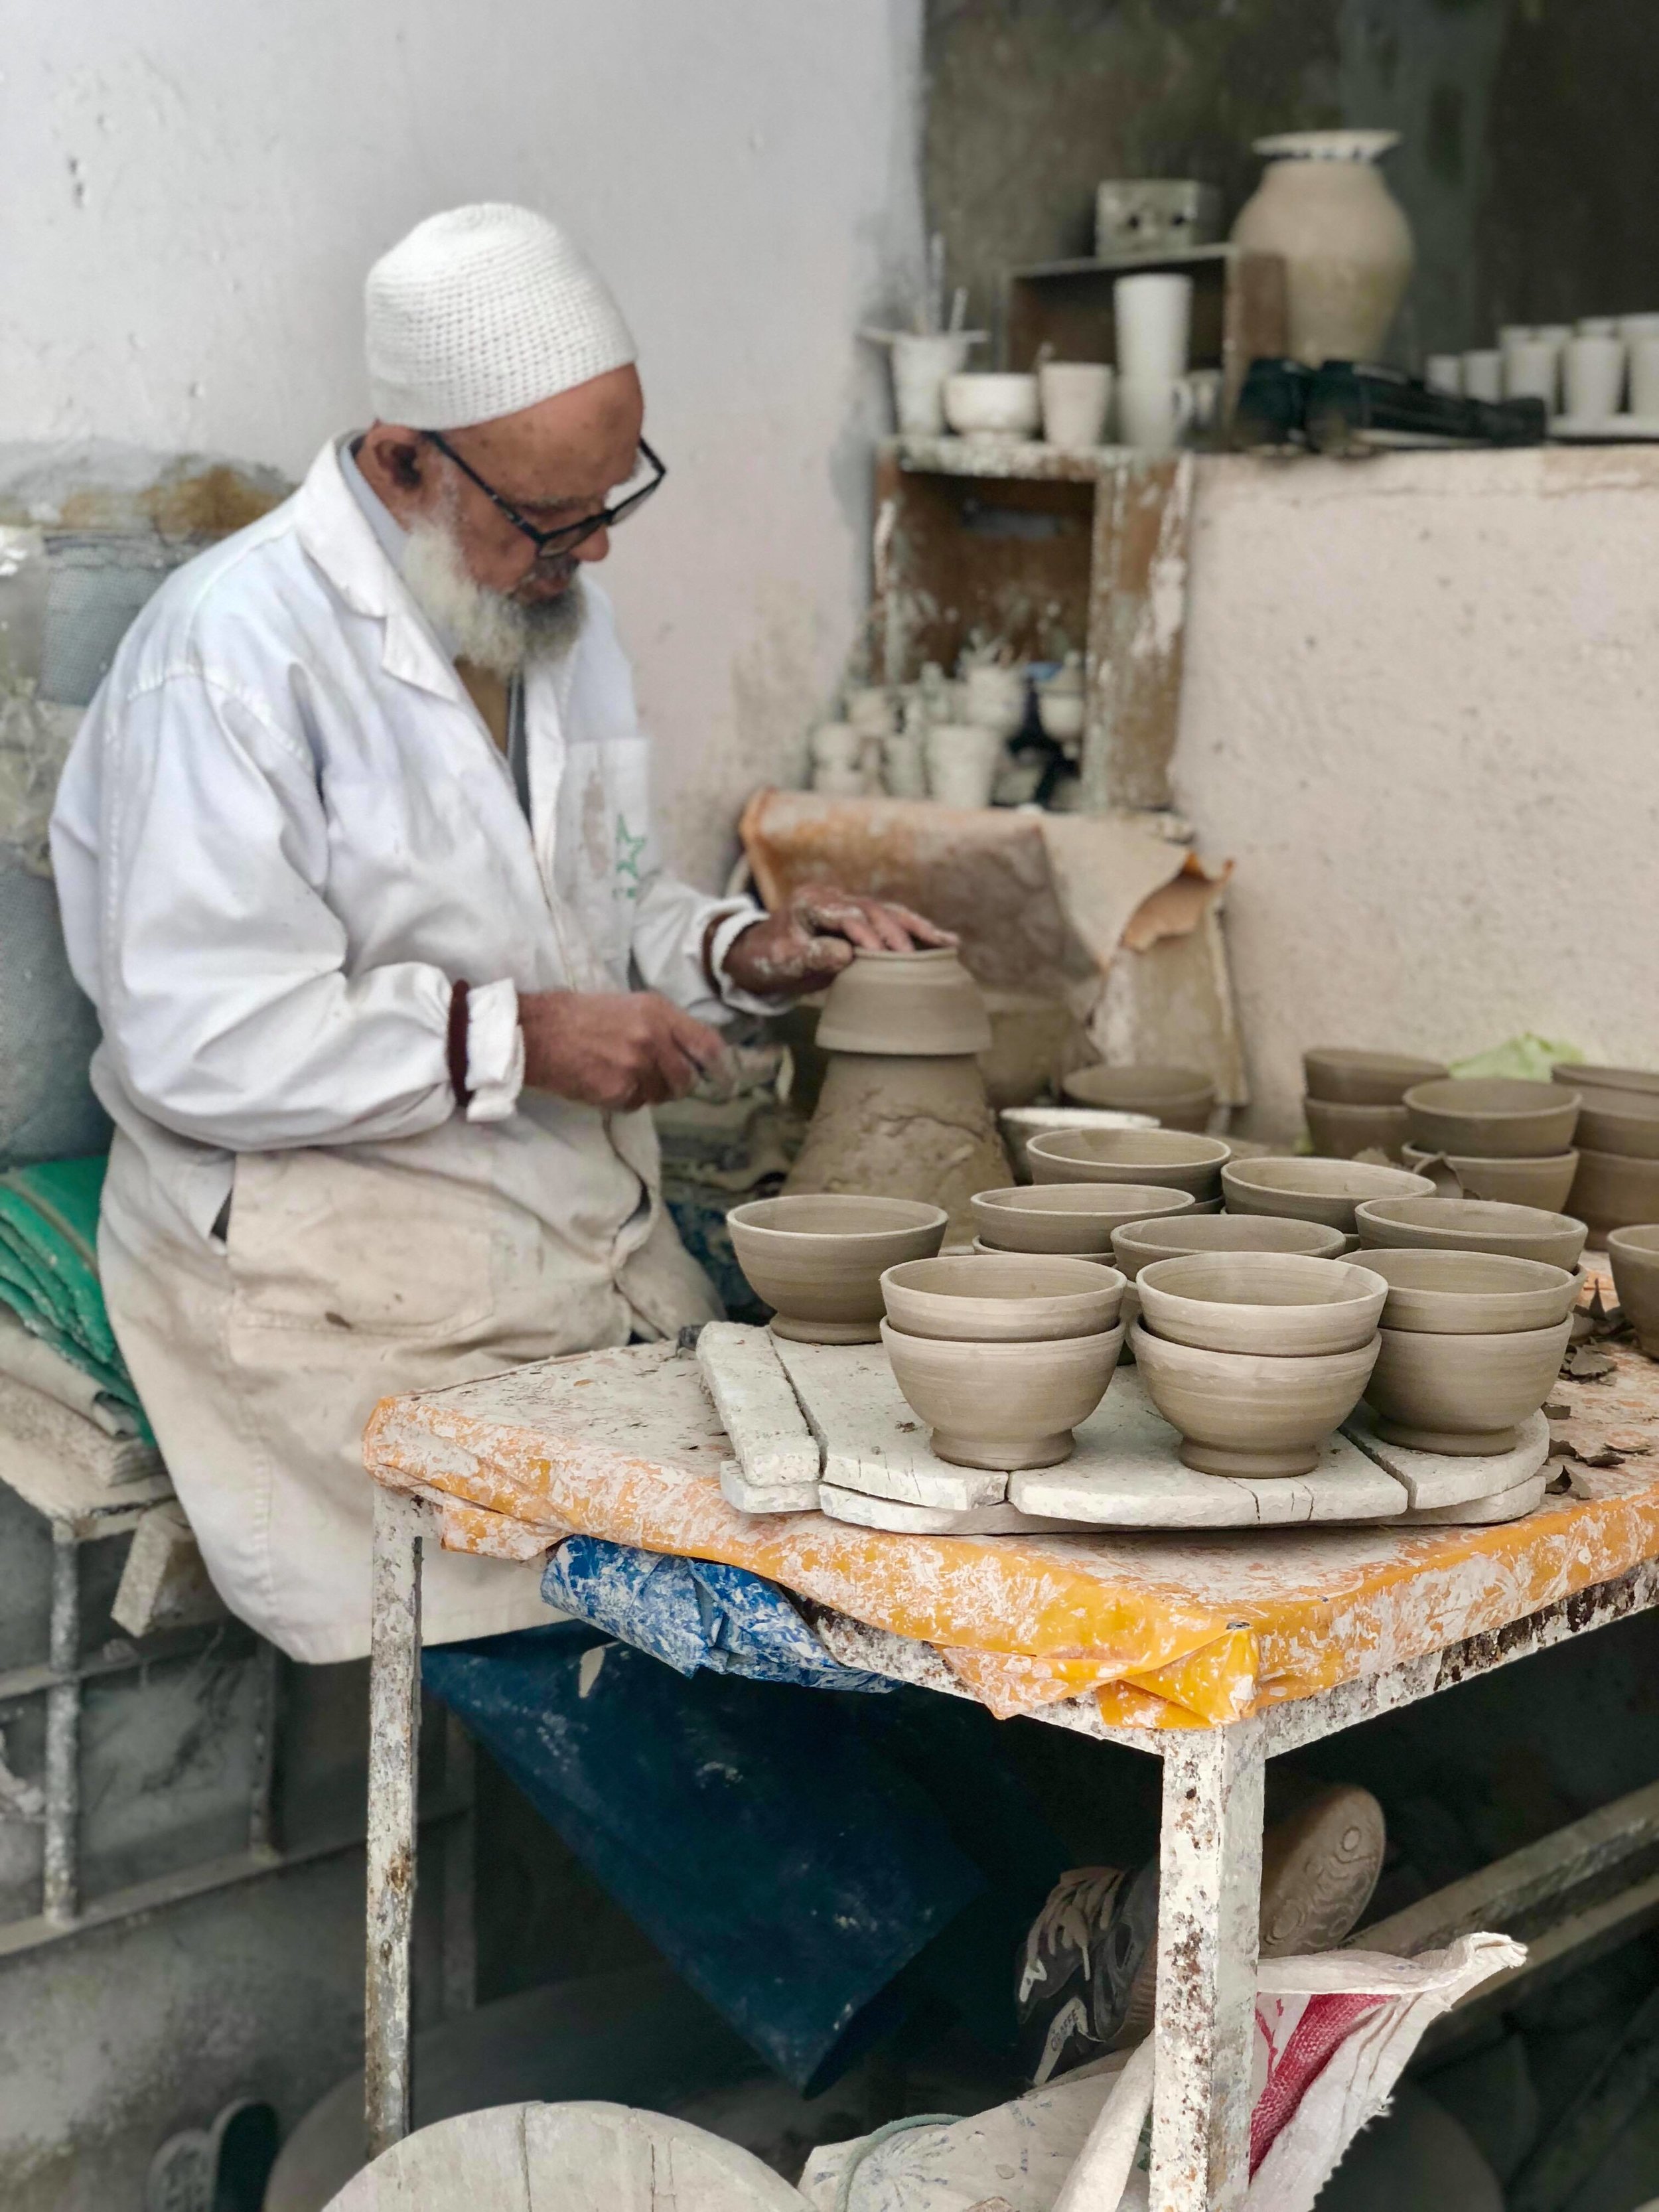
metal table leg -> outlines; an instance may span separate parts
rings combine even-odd
[[[418,1502],[379,1486],[375,1492],[372,1573],[367,1863],[368,1869],[365,2042],[365,2116],[368,2157],[372,2160],[409,2132],[410,2118],[410,1948],[416,1869],[416,1811],[420,1707],[421,1552],[423,1511]]]
[[[1261,1883],[1265,1754],[1261,1723],[1249,1720],[1213,1730],[1170,1733],[1162,1747],[1164,1761],[1156,2054],[1150,2199],[1152,2212],[1232,2212],[1243,2203],[1248,2185],[1251,2069]]]

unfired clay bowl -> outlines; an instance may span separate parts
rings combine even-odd
[[[1659,1073],[1601,1064],[1582,1064],[1558,1063],[1552,1070],[1552,1081],[1564,1087],[1578,1090],[1618,1091],[1659,1096]]]
[[[1580,1094],[1583,1102],[1576,1133],[1580,1146],[1599,1152],[1630,1158],[1659,1158],[1659,1095],[1584,1088]]]
[[[1579,1103],[1577,1094],[1553,1084],[1506,1078],[1448,1079],[1418,1085],[1407,1092],[1404,1102],[1410,1119],[1412,1142],[1423,1150],[1486,1157],[1534,1158],[1562,1151],[1572,1144]]]
[[[943,1209],[912,1200],[835,1194],[800,1194],[753,1201],[732,1209],[726,1217],[738,1263],[757,1296],[777,1310],[771,1326],[780,1336],[811,1342],[875,1342],[884,1308],[880,1278],[888,1267],[937,1255],[944,1241],[948,1217]]]
[[[1304,1054],[1305,1088],[1310,1099],[1356,1106],[1398,1107],[1412,1085],[1446,1075],[1443,1065],[1410,1055],[1333,1048],[1311,1049]]]
[[[1376,1149],[1398,1158],[1408,1134],[1408,1118],[1405,1109],[1400,1106],[1341,1103],[1322,1100],[1310,1094],[1302,1103],[1315,1153],[1329,1158],[1349,1160],[1362,1152]]]
[[[1197,1253],[1246,1252],[1289,1253],[1329,1259],[1342,1257],[1353,1240],[1322,1224],[1279,1217],[1222,1214],[1200,1216],[1183,1215],[1136,1222],[1112,1231],[1112,1244],[1115,1262],[1133,1283],[1142,1267],[1162,1260]]]
[[[1127,1279],[1115,1267],[1063,1256],[1007,1254],[951,1255],[904,1263],[884,1273],[881,1279],[888,1321],[906,1334],[962,1341],[1031,1341],[1100,1334],[1117,1325]]]
[[[1355,1350],[1313,1357],[1275,1357],[1200,1349],[1165,1340],[1152,1333],[1141,1320],[1131,1330],[1131,1345],[1139,1373],[1157,1408],[1182,1435],[1181,1458],[1188,1466],[1218,1476],[1300,1476],[1314,1470],[1324,1439],[1340,1425],[1358,1402],[1377,1358],[1376,1337]]]
[[[1006,1471],[1054,1465],[1070,1456],[1074,1446],[1073,1429],[1093,1412],[1105,1393],[1122,1347],[1125,1332],[1121,1323],[1101,1334],[998,1343],[942,1340],[907,1334],[884,1321],[880,1331],[899,1389],[917,1415],[931,1427],[933,1452],[951,1463]]]
[[[1154,1128],[1158,1126],[1155,1115],[1073,1107],[1034,1107],[1006,1109],[999,1114],[999,1121],[1015,1172],[1025,1182],[1031,1179],[1027,1148],[1032,1137],[1083,1129],[1106,1128]]]
[[[1574,1326],[1570,1316],[1547,1328],[1494,1334],[1452,1334],[1382,1328],[1377,1363],[1363,1395],[1378,1417],[1378,1431],[1385,1442],[1453,1456],[1482,1455],[1509,1451],[1518,1441],[1518,1428],[1544,1403],[1556,1379]]]
[[[1581,1281],[1576,1273],[1537,1261],[1486,1253],[1431,1249],[1367,1249],[1363,1264],[1386,1281],[1389,1292],[1381,1316],[1383,1327],[1430,1334],[1491,1334],[1547,1328],[1569,1316],[1577,1302]]]
[[[1408,1144],[1401,1150],[1402,1164],[1419,1173],[1430,1173],[1428,1163],[1439,1158],[1455,1173],[1464,1196],[1533,1206],[1556,1212],[1565,1209],[1577,1169],[1578,1152],[1572,1149],[1536,1158],[1490,1158],[1475,1156],[1434,1154]]]
[[[952,949],[939,948],[897,952],[860,950],[828,990],[815,1040],[822,1050],[908,1056],[978,1054],[990,1048],[992,1027],[980,991]]]
[[[1422,1197],[1367,1201],[1357,1207],[1357,1224],[1362,1247],[1425,1248],[1488,1252],[1536,1261],[1569,1271],[1575,1269],[1587,1238],[1585,1223],[1571,1217],[1540,1209],[1492,1201]]]
[[[1659,1224],[1650,1224],[1621,1228],[1609,1234],[1607,1246],[1615,1286],[1624,1317],[1633,1327],[1642,1350],[1650,1358],[1659,1358]]]
[[[1115,1254],[1109,1249],[1097,1252],[1069,1253],[1060,1256],[1086,1260],[1108,1267],[1119,1267]],[[974,1253],[1005,1256],[1008,1255],[1012,1249],[998,1245],[981,1237],[975,1237],[970,1248]]]
[[[1144,1111],[1152,1115],[1167,1129],[1203,1133],[1217,1101],[1214,1083],[1200,1071],[1176,1067],[1093,1066],[1079,1069],[1063,1079],[1062,1088],[1066,1097],[1078,1104]]]
[[[1659,1160],[1625,1157],[1582,1149],[1567,1207],[1600,1239],[1617,1229],[1650,1223],[1659,1218]]]
[[[1159,1129],[1148,1131],[1092,1131],[1065,1133],[1031,1139],[1029,1152],[1035,1182],[1129,1182],[1164,1186],[1186,1190],[1201,1200],[1218,1195],[1220,1171],[1231,1155],[1225,1141],[1193,1133]]]
[[[1243,1163],[1231,1162],[1221,1171],[1226,1207],[1234,1212],[1273,1214],[1313,1221],[1352,1235],[1355,1231],[1355,1206],[1370,1199],[1432,1195],[1434,1187],[1424,1178],[1397,1169],[1365,1163],[1308,1158],[1269,1158]]]
[[[969,1200],[977,1230],[986,1243],[1003,1251],[1034,1253],[1094,1253],[1109,1246],[1114,1230],[1124,1224],[1150,1217],[1187,1213],[1195,1203],[1190,1192],[1167,1186],[1089,1182],[1015,1186],[979,1193]]]
[[[1237,1252],[1186,1255],[1150,1264],[1135,1279],[1145,1324],[1163,1340],[1212,1350],[1295,1358],[1353,1350],[1370,1342],[1389,1291],[1381,1277],[1352,1262],[1284,1253]]]

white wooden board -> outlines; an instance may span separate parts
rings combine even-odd
[[[1094,1524],[1030,1515],[1005,1502],[958,1512],[933,1507],[915,1505],[825,1484],[819,1488],[823,1510],[830,1518],[893,1533],[939,1534],[1052,1534],[1070,1532],[1088,1533]]]
[[[1420,1451],[1385,1442],[1376,1434],[1376,1415],[1363,1401],[1345,1425],[1345,1433],[1367,1455],[1404,1485],[1413,1512],[1459,1506],[1512,1490],[1539,1473],[1549,1455],[1550,1437],[1547,1419],[1539,1411],[1526,1422],[1516,1446],[1504,1454],[1460,1457]]]
[[[883,1345],[829,1346],[775,1339],[775,1348],[823,1452],[823,1480],[826,1486],[909,1504],[960,1513],[1003,1503],[1008,1478],[1001,1473],[960,1468],[937,1457],[930,1448],[928,1430],[902,1396]]]
[[[723,1495],[741,1511],[766,1512],[816,1510],[821,1465],[820,1452],[768,1330],[713,1322],[703,1328],[697,1339],[697,1359],[716,1411],[732,1444],[735,1459],[722,1462],[720,1479]]]

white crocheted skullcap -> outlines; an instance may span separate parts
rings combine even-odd
[[[512,414],[635,360],[634,341],[612,295],[578,247],[547,217],[510,204],[482,204],[450,210],[424,220],[373,265],[365,282],[366,349],[372,405],[378,419],[416,428],[446,431]]]

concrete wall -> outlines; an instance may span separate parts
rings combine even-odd
[[[1659,195],[1659,137],[1650,123],[1659,90],[1659,53],[1648,10],[1608,0],[1233,0],[1226,6],[1194,6],[1190,0],[928,0],[927,188],[931,218],[945,229],[957,278],[973,284],[976,314],[993,309],[1007,265],[1091,252],[1093,186],[1102,176],[1195,175],[1220,186],[1229,222],[1260,173],[1249,142],[1270,131],[1349,125],[1397,128],[1406,138],[1387,170],[1418,234],[1419,268],[1394,332],[1393,356],[1414,367],[1424,350],[1487,343],[1500,320],[1552,320],[1659,306],[1659,234],[1629,213]]]
[[[1227,926],[1260,1133],[1288,1133],[1299,1123],[1300,1051],[1322,1042],[1468,1056],[1527,1029],[1579,1045],[1591,1059],[1659,1065],[1659,449],[1559,448],[1488,454],[1401,454],[1358,464],[1217,458],[1199,462],[1182,726],[1174,768],[1178,805],[1198,823],[1206,853],[1237,861]]]
[[[639,664],[644,707],[662,743],[669,839],[687,870],[712,881],[732,854],[732,813],[755,782],[799,765],[806,722],[836,680],[864,599],[867,438],[881,402],[878,366],[854,333],[908,289],[919,238],[915,154],[921,0],[714,0],[697,7],[574,0],[376,0],[344,9],[307,0],[259,9],[202,0],[84,0],[76,8],[11,10],[0,100],[0,194],[7,210],[0,337],[0,441],[94,434],[162,448],[210,448],[300,471],[325,437],[364,419],[358,301],[366,264],[422,214],[472,198],[513,198],[558,212],[605,267],[640,339],[653,438],[673,473],[650,514],[629,528],[607,572]]]

